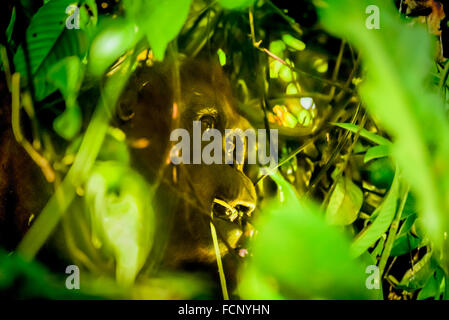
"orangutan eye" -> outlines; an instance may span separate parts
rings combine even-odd
[[[211,129],[215,127],[215,118],[211,115],[203,115],[200,119],[203,132],[204,131],[208,129]]]

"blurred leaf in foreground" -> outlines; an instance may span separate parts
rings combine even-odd
[[[97,164],[87,182],[86,195],[86,203],[89,210],[92,232],[92,241],[95,247],[101,248],[104,253],[113,257],[116,262],[116,278],[119,283],[125,285],[131,285],[145,262],[153,243],[154,225],[154,215],[151,203],[151,196],[152,192],[144,179],[130,168],[120,163],[112,161],[107,161]]]
[[[186,21],[190,8],[191,0],[166,0],[162,1],[156,0],[149,0],[145,1],[139,0],[126,0],[124,4],[128,18],[132,21],[136,22],[138,26],[146,36],[156,59],[163,60],[168,43],[176,37]]]
[[[295,190],[278,174],[272,176],[281,190],[281,200],[273,201],[261,214],[256,223],[258,232],[253,244],[253,256],[243,271],[240,293],[244,299],[364,299],[373,298],[379,290],[368,290],[365,285],[367,276],[364,271],[362,262],[353,258],[350,252],[350,242],[340,230],[327,224],[324,220],[324,215],[317,206],[306,200],[299,200]]]
[[[363,202],[363,194],[360,188],[352,182],[352,180],[346,177],[340,177],[337,181],[335,188],[332,193],[329,202],[326,212],[326,220],[329,224],[336,225],[348,225],[354,222],[356,219]]]
[[[393,137],[392,153],[399,164],[401,171],[410,184],[412,190],[417,196],[423,224],[434,245],[435,253],[447,274],[449,274],[449,240],[447,236],[449,229],[449,157],[449,123],[436,90],[432,91],[429,87],[432,62],[432,51],[430,37],[425,28],[408,25],[400,19],[392,1],[376,1],[380,14],[380,29],[369,29],[364,26],[367,18],[366,9],[373,2],[366,0],[355,1],[345,0],[326,0],[319,12],[322,23],[332,33],[349,40],[360,51],[366,71],[366,77],[359,90],[361,96],[368,109],[381,123]]]
[[[52,66],[47,75],[47,80],[59,89],[65,100],[66,110],[54,120],[53,126],[55,131],[64,138],[68,140],[72,139],[77,134],[81,128],[82,120],[81,110],[77,104],[77,96],[84,74],[84,67],[78,57],[74,56],[70,56],[59,61]]]
[[[88,68],[89,72],[95,76],[99,77],[123,54],[134,46],[139,39],[140,35],[138,28],[134,23],[122,18],[117,19],[107,19],[103,20],[99,28],[101,30],[95,37],[89,51],[89,61]]]

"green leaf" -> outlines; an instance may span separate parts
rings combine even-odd
[[[271,42],[270,41],[269,49],[271,53],[282,59],[284,59],[284,52],[286,48],[286,47],[285,43],[281,40],[276,40]]]
[[[14,28],[16,17],[16,9],[14,6],[13,8],[10,21],[5,33],[8,44],[11,40],[12,35]]]
[[[299,51],[303,51],[306,47],[305,43],[289,34],[284,34],[282,37],[283,42],[288,46],[295,50]]]
[[[390,253],[390,256],[397,257],[395,256],[400,256],[408,253],[415,249],[419,246],[422,241],[420,238],[415,237],[409,233],[407,234],[399,237],[395,240],[394,244]]]
[[[410,231],[414,224],[417,218],[417,214],[412,214],[407,217],[402,225],[398,234],[398,237],[406,234]],[[401,218],[402,220],[402,215]]]
[[[366,275],[362,263],[350,256],[349,241],[340,230],[327,224],[323,218],[323,214],[318,207],[304,199],[299,200],[295,191],[278,173],[271,176],[282,190],[283,198],[270,203],[254,223],[259,233],[253,243],[253,256],[247,269],[245,269],[239,289],[240,293],[244,299],[307,299],[311,298],[320,299],[361,299],[373,297],[374,292],[369,292],[365,286]]]
[[[223,8],[231,10],[242,10],[246,9],[251,6],[257,1],[255,0],[219,0],[218,2]]]
[[[28,259],[32,259],[37,253],[47,240],[74,199],[76,189],[84,183],[88,176],[97,157],[108,128],[111,115],[114,108],[128,80],[131,73],[131,66],[135,61],[134,56],[125,57],[121,67],[114,73],[108,77],[104,85],[102,98],[97,106],[87,129],[83,136],[81,145],[72,165],[63,180],[57,187],[54,193],[34,222],[22,240],[17,248],[18,252]]]
[[[217,53],[219,60],[221,66],[225,66],[226,64],[226,54],[221,48],[217,50]]]
[[[336,225],[349,225],[355,221],[362,206],[363,202],[363,194],[359,187],[352,182],[352,180],[345,177],[340,177],[337,182],[335,188],[332,192],[326,212],[326,220],[329,224]]]
[[[82,60],[87,53],[88,43],[86,33],[82,30],[69,30],[65,29],[55,44],[54,47],[37,71],[34,76],[34,80],[36,92],[36,98],[40,101],[57,89],[52,84],[48,82],[47,74],[54,64],[58,63],[60,60],[70,56],[75,56]]]
[[[378,255],[380,257],[382,252],[384,249],[385,242],[386,240],[386,236],[382,236],[379,240],[376,246],[371,253],[371,256],[375,259],[377,259]]]
[[[392,182],[394,175],[394,169],[391,162],[389,158],[380,158],[370,162],[367,166],[368,177],[370,182],[377,187],[383,189],[389,188]]]
[[[66,107],[72,107],[76,102],[77,94],[82,82],[84,74],[83,66],[79,58],[75,56],[71,56],[66,58],[65,58],[54,64],[47,74],[47,78],[48,82],[53,84],[56,88],[60,90],[66,102]]]
[[[51,274],[46,268],[35,260],[29,261],[15,253],[8,253],[0,249],[0,291],[7,296],[11,291],[15,299],[80,299],[99,298],[87,295],[83,288],[80,290],[67,290],[65,286],[63,277],[55,274]]]
[[[406,218],[413,215],[417,215],[417,210],[416,197],[411,193],[409,193],[409,194],[404,207],[403,213],[401,218]]]
[[[435,270],[434,266],[432,262],[432,252],[427,252],[424,256],[420,261],[416,263],[413,267],[406,272],[399,284],[399,285],[407,288],[411,290],[415,290],[424,287],[429,278],[431,277]]]
[[[80,108],[76,105],[75,105],[68,108],[60,115],[54,120],[53,125],[53,130],[66,140],[70,140],[80,131],[82,123],[82,117]]]
[[[390,149],[388,145],[377,145],[379,146],[370,147],[372,148],[368,149],[364,157],[364,161],[365,163],[371,161],[371,160],[381,158],[390,156]]]
[[[444,275],[443,271],[439,268],[437,268],[437,269],[433,275],[433,276],[429,278],[429,279],[425,285],[419,293],[417,299],[419,300],[423,300],[428,298],[432,298],[439,299],[440,293],[440,286],[442,282]]]
[[[125,140],[126,137],[124,132],[117,128],[110,127],[104,141],[100,151],[98,155],[97,160],[108,161],[113,160],[117,162],[121,163],[125,165],[129,165],[130,160],[130,156],[129,152],[128,147]]]
[[[136,22],[138,26],[146,36],[156,59],[163,60],[167,46],[178,35],[188,16],[191,0],[125,0],[124,4],[127,16],[131,20]]]
[[[47,75],[48,82],[52,84],[61,91],[66,103],[66,109],[64,113],[59,116],[54,120],[53,127],[56,132],[65,139],[70,140],[80,131],[82,123],[82,118],[81,111],[77,104],[76,100],[78,91],[81,85],[84,73],[84,69],[79,58],[75,56],[71,56],[57,62],[49,71]]]
[[[53,0],[42,6],[33,17],[29,26],[26,32],[26,40],[29,54],[31,73],[34,74],[41,65],[50,52],[66,26],[65,24],[67,16],[66,13],[66,8],[74,1],[66,0]],[[14,58],[16,70],[24,74],[26,74],[25,60],[22,48],[19,49]]]
[[[340,127],[351,132],[356,133],[360,131],[360,136],[375,143],[379,145],[391,145],[391,142],[387,139],[374,133],[369,131],[364,128],[360,130],[359,126],[356,125],[351,123],[333,123],[333,125]]]
[[[375,243],[388,229],[395,216],[399,194],[399,179],[397,171],[392,185],[382,204],[376,209],[373,215],[376,215],[375,220],[358,234],[355,238],[351,246],[351,251],[354,257],[358,257]]]
[[[151,202],[153,192],[147,184],[144,178],[127,166],[115,161],[98,162],[93,169],[86,185],[86,205],[88,209],[92,230],[92,242],[96,248],[101,248],[104,254],[114,259],[116,263],[116,277],[119,284],[128,285],[133,283],[135,278],[145,262],[153,243],[153,238],[155,226],[154,219],[154,214]]]
[[[116,19],[107,20],[103,22],[102,29],[96,36],[93,41],[89,53],[89,58],[88,71],[93,75],[98,77],[102,76],[107,69],[121,56],[135,45],[140,38],[140,34],[137,25],[127,20],[118,18]]]

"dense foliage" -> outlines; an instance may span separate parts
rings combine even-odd
[[[53,274],[33,259],[47,241],[74,198],[85,197],[84,210],[91,215],[94,227],[92,240],[103,242],[116,262],[118,283],[132,284],[154,242],[153,213],[148,197],[153,191],[130,166],[128,148],[124,134],[110,126],[110,118],[132,72],[142,64],[150,65],[162,61],[173,64],[186,57],[205,57],[218,60],[231,80],[240,111],[255,128],[278,128],[280,137],[278,169],[270,175],[258,175],[255,183],[260,201],[254,219],[257,234],[249,243],[250,254],[239,269],[239,281],[235,296],[249,299],[449,299],[449,129],[446,87],[449,64],[442,49],[446,45],[436,22],[445,21],[442,1],[400,1],[400,7],[424,2],[427,18],[399,11],[397,0],[374,1],[379,11],[379,29],[367,27],[372,1],[328,0],[288,2],[264,0],[128,0],[116,1],[70,0],[16,1],[2,3],[2,9],[8,16],[2,23],[2,109],[11,109],[11,125],[16,139],[39,166],[47,180],[55,186],[54,194],[12,255],[0,252],[0,290],[24,297],[70,298],[73,294],[64,289],[64,275]],[[209,298],[210,284],[194,275],[181,273],[146,277],[123,289],[112,279],[99,279],[90,274],[83,278],[82,297],[169,298]],[[101,96],[96,106],[86,108],[81,95],[95,86],[101,86]],[[16,278],[25,278],[24,288],[13,288]],[[32,132],[23,133],[24,117]],[[118,218],[113,214],[118,210],[127,213]]]

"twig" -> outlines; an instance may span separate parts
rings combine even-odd
[[[32,159],[41,169],[45,177],[48,182],[53,182],[55,178],[55,174],[52,168],[47,159],[38,153],[32,146],[23,136],[21,131],[20,122],[20,74],[18,73],[13,74],[11,83],[12,87],[12,111],[11,118],[12,128],[13,134],[16,140],[24,149],[28,153]]]

